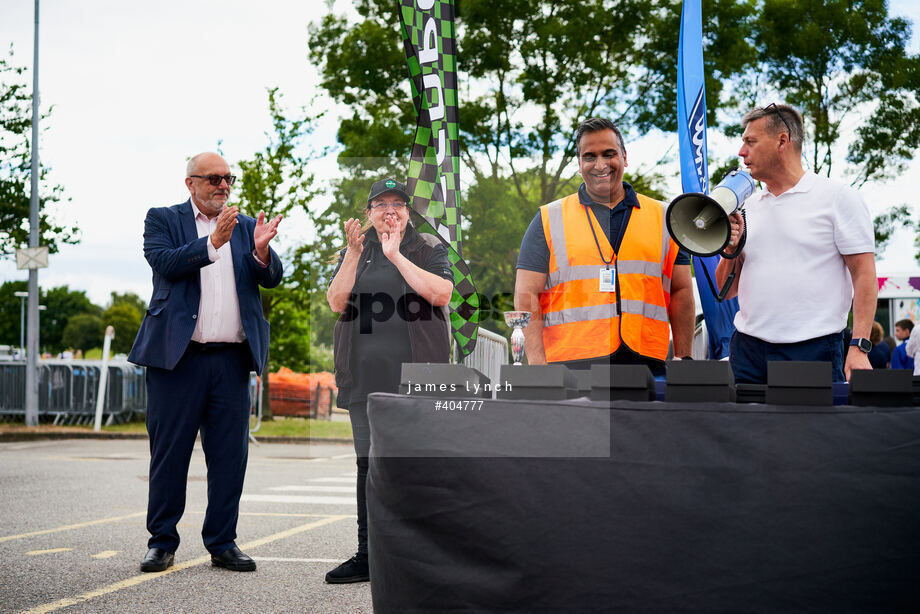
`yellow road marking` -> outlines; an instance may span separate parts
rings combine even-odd
[[[109,558],[119,553],[119,551],[106,550],[93,555],[92,554],[92,558],[96,559],[100,559]]]
[[[47,534],[57,532],[113,522],[142,516],[146,516],[146,512],[138,512],[127,515],[101,519],[76,524],[66,525],[60,527],[30,532],[16,535],[12,535],[0,537],[1,542]]]
[[[102,596],[135,586],[147,581],[172,573],[202,564],[210,561],[210,554],[175,565],[162,572],[148,573],[143,573],[76,596],[40,605],[25,611],[20,614],[43,614],[74,605]],[[239,545],[241,549],[248,550],[344,519],[353,517],[346,515],[334,515],[258,539]]]
[[[80,528],[144,516],[147,512],[139,512],[128,515],[108,518],[63,526],[55,528],[35,531],[16,535],[12,535],[0,537],[0,542],[37,536],[51,533]],[[285,513],[247,512],[241,512],[241,516],[293,517],[314,518],[328,518],[329,514]],[[186,511],[186,514],[192,514],[203,515],[205,511]],[[352,519],[356,516],[351,515]]]
[[[70,548],[53,548],[55,549],[37,550],[29,551],[24,554],[32,556],[53,553],[64,552],[73,550]]]

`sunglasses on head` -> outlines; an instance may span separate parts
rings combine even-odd
[[[780,109],[776,105],[776,103],[771,103],[761,109],[764,111],[770,113],[776,113],[782,121],[785,126],[790,137],[792,132],[791,128]]]
[[[211,186],[219,186],[221,183],[221,181],[227,181],[228,186],[232,186],[235,182],[236,178],[234,175],[224,175],[212,174],[207,176],[197,175],[189,175],[190,177],[197,178],[207,179]]]

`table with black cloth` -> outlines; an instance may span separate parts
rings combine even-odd
[[[485,400],[480,407],[436,409],[437,398],[373,393],[369,398],[371,453],[367,491],[372,596],[375,612],[767,612],[920,611],[920,408],[825,407],[618,402]]]

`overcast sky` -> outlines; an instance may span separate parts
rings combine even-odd
[[[148,207],[182,202],[189,197],[183,182],[185,161],[190,154],[214,149],[218,141],[231,165],[263,148],[269,124],[266,87],[280,86],[288,109],[310,104],[317,92],[315,71],[307,62],[306,25],[325,11],[323,2],[299,0],[225,0],[219,2],[164,0],[148,5],[118,0],[41,0],[40,85],[43,107],[55,106],[41,144],[42,163],[51,167],[51,181],[63,185],[71,201],[58,207],[64,220],[76,220],[82,232],[82,242],[51,257],[50,267],[38,273],[43,288],[65,285],[86,291],[95,304],[106,305],[111,291],[135,291],[147,301],[151,289],[150,270],[142,255],[143,220]],[[34,0],[2,0],[0,51],[5,54],[12,42],[16,64],[32,66]],[[862,192],[874,215],[920,194],[920,164],[915,162],[909,171],[889,185],[864,187]],[[902,231],[880,260],[880,272],[916,270],[912,258],[912,236]],[[312,138],[319,147],[334,143],[338,109],[321,98],[312,104],[331,109],[331,120],[323,122]],[[657,136],[629,144],[630,160],[655,159],[666,137]],[[892,12],[920,23],[920,2],[904,0],[891,2]],[[710,147],[710,155],[718,160],[737,152],[737,143],[715,142]],[[12,262],[0,263],[0,281],[28,278]],[[281,227],[281,238],[293,239],[306,228],[294,219]],[[322,176],[336,169],[331,159],[316,168]],[[918,52],[916,28],[911,50]]]

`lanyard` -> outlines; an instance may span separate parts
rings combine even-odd
[[[615,246],[621,243],[625,231],[625,227],[628,221],[629,208],[625,211],[621,220],[615,242],[611,245],[614,254],[609,261],[605,259],[598,240],[588,209],[588,205],[583,204],[588,222],[592,232],[600,258],[604,263],[606,269],[609,269],[609,265],[613,262],[617,251]]]

